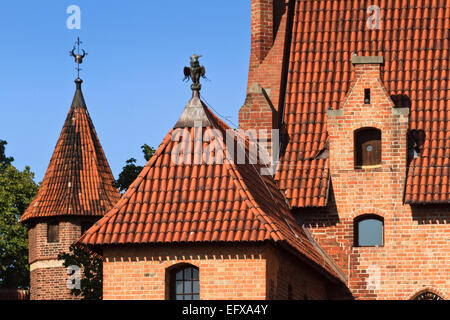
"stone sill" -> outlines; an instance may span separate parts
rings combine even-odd
[[[358,169],[370,169],[381,168],[382,166],[382,164],[377,164],[379,165],[362,166],[356,166],[353,168]]]

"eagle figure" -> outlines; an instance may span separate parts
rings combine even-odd
[[[199,91],[201,88],[200,81],[200,77],[205,78],[206,78],[205,73],[205,67],[200,65],[198,60],[201,56],[195,54],[190,57],[190,67],[185,67],[184,70],[184,74],[185,78],[182,80],[186,81],[190,79],[191,77],[193,84],[191,85],[191,89],[194,90]]]

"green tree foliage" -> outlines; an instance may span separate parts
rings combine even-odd
[[[146,161],[149,161],[150,159],[156,151],[155,149],[150,146],[146,144],[145,143],[142,147],[141,145],[141,149],[144,154],[144,157]]]
[[[5,146],[7,143],[6,141],[2,140],[0,140],[0,163],[1,169],[5,169],[7,165],[11,164],[14,160],[14,158],[12,157],[6,157],[5,152]]]
[[[24,171],[20,171],[10,164],[15,160],[11,157],[5,157],[5,149],[6,141],[0,140],[0,287],[15,288],[29,288],[28,241],[26,227],[19,223],[19,219],[37,192],[38,186],[34,181],[34,173],[31,172],[29,167],[26,167]]]
[[[102,289],[103,267],[101,259],[72,244],[69,253],[62,253],[58,255],[58,259],[63,261],[63,265],[67,268],[70,266],[77,266],[81,268],[82,274],[80,281],[80,289],[75,288],[71,289],[71,295],[80,296],[84,300],[98,300],[102,299]]]
[[[132,158],[126,161],[126,165],[123,167],[122,171],[119,175],[119,177],[116,181],[116,187],[118,187],[121,192],[125,191],[137,177],[144,167],[136,165],[136,159]],[[152,157],[156,150],[145,143],[141,148],[144,155],[145,161],[149,161],[151,157]]]
[[[123,167],[122,171],[119,175],[118,179],[116,181],[116,187],[122,192],[124,192],[131,184],[137,177],[140,172],[142,171],[143,167],[141,166],[137,166],[136,163],[136,159],[132,158],[126,161],[126,165]]]

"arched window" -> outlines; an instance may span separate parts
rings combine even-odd
[[[355,168],[360,168],[376,166],[381,165],[381,130],[374,128],[369,127],[367,128],[362,128],[354,131],[354,156]]]
[[[443,300],[440,296],[432,292],[428,291],[424,291],[417,294],[413,299],[414,300]]]
[[[193,265],[187,264],[183,264],[174,267],[170,271],[170,299],[177,300],[199,300],[199,269]]]
[[[371,215],[364,215],[359,217],[354,220],[354,245],[358,247],[380,247],[384,245],[384,219],[380,216],[369,214]]]

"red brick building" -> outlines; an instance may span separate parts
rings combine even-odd
[[[450,292],[450,244],[449,240],[450,188],[449,169],[450,147],[450,82],[449,78],[450,4],[447,0],[413,1],[315,1],[253,0],[252,5],[252,44],[247,99],[239,114],[240,128],[271,127],[281,128],[281,148],[280,161],[275,179],[289,201],[292,211],[313,234],[320,244],[340,267],[348,278],[348,287],[356,299],[405,299],[437,295],[448,299]],[[379,222],[382,241],[376,246],[366,246],[358,242],[359,227],[370,220]]]
[[[112,209],[81,237],[77,244],[104,257],[104,299],[447,299],[450,295],[450,191],[450,106],[449,54],[450,28],[450,3],[445,0],[372,1],[252,0],[252,43],[246,100],[239,113],[240,129],[279,129],[280,154],[275,176],[261,175],[261,163],[249,163],[255,156],[252,142],[234,133],[203,104],[196,89],[179,119],[135,181]],[[225,138],[233,142],[233,147],[244,151],[244,163],[231,159],[217,160],[223,152],[234,154]],[[215,161],[203,155],[202,150],[209,150]]]
[[[365,299],[447,298],[450,290],[449,195],[449,162],[450,154],[449,101],[450,85],[448,73],[450,10],[449,1],[374,1],[370,7],[363,1],[252,0],[252,44],[247,97],[239,115],[241,129],[280,129],[281,153],[275,180],[289,202],[289,209],[303,227],[307,227],[344,274],[346,283],[354,298]],[[141,292],[149,298],[168,297],[170,280],[166,272],[177,261],[194,265],[208,280],[200,281],[201,298],[228,297],[243,297],[288,298],[282,293],[299,287],[299,282],[293,280],[290,288],[283,279],[273,279],[267,271],[272,263],[269,258],[266,263],[265,294],[247,294],[228,287],[229,281],[210,280],[211,261],[194,261],[191,255],[207,256],[198,247],[186,249],[189,255],[184,257],[181,243],[175,249],[172,243],[196,241],[207,242],[206,252],[214,251],[209,232],[222,231],[220,222],[206,220],[199,236],[196,227],[174,214],[175,209],[161,207],[157,222],[138,214],[139,210],[150,211],[144,196],[132,189],[116,208],[81,240],[85,244],[105,246],[105,290],[110,298],[138,297]],[[146,251],[139,246],[133,255],[123,255],[131,251],[110,247],[114,243],[141,242],[161,242],[161,247]],[[161,195],[166,201],[180,201],[178,193]],[[147,171],[162,158],[162,148],[148,166]],[[143,179],[148,179],[144,172],[133,188],[143,189]],[[207,283],[217,285],[219,292],[212,296]],[[132,283],[153,283],[153,291],[145,286],[138,287]],[[375,238],[367,243],[365,232],[375,233]],[[177,228],[186,235],[172,240]],[[242,279],[249,279],[250,270],[242,269]],[[138,265],[143,270],[132,275],[126,268],[136,269]],[[151,178],[159,180],[163,170],[170,170],[164,167]],[[158,190],[152,183],[147,198]],[[149,279],[139,278],[148,271]],[[163,175],[161,183],[170,183]],[[256,177],[247,177],[248,181],[257,181]],[[144,207],[135,209],[135,201]],[[250,261],[244,265],[249,268],[254,262]]]
[[[104,259],[104,299],[325,299],[346,296],[346,278],[335,264],[315,242],[307,229],[301,227],[290,212],[287,202],[271,176],[260,175],[260,165],[218,159],[223,154],[234,154],[226,141],[231,140],[236,147],[242,149],[247,159],[253,156],[250,145],[239,141],[238,136],[209,110],[199,98],[199,92],[194,90],[193,95],[173,129],[168,133],[156,152],[114,208],[84,234],[78,243],[102,255]],[[205,160],[206,154],[211,155],[214,161]]]
[[[68,252],[69,248],[89,227],[109,210],[120,199],[120,193],[113,185],[114,179],[99,141],[91,119],[89,115],[81,89],[82,79],[76,79],[76,92],[49,165],[37,195],[25,212],[20,221],[28,226],[29,232],[30,294],[30,299],[74,299],[67,286],[67,271],[57,259],[59,253]]]

